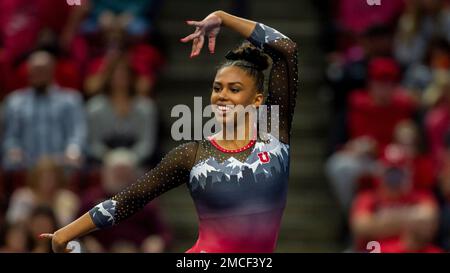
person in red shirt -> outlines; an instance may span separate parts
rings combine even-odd
[[[369,64],[369,78],[367,90],[356,90],[349,96],[348,123],[348,127],[350,139],[366,136],[373,138],[378,144],[381,151],[385,146],[391,142],[395,126],[401,121],[412,117],[417,107],[415,102],[407,92],[398,87],[397,83],[400,76],[400,71],[398,66],[394,60],[389,58],[375,58]]]
[[[438,169],[435,163],[434,165],[432,154],[425,152],[420,149],[420,135],[418,126],[411,120],[406,120],[399,123],[396,127],[394,133],[394,143],[402,147],[406,152],[410,165],[411,163],[412,179],[414,189],[418,190],[431,191],[436,184],[436,180]]]
[[[385,243],[381,245],[381,252],[384,253],[442,253],[444,250],[432,242],[437,233],[438,225],[438,218],[435,214],[429,213],[424,209],[421,210],[417,210],[415,216],[410,218],[410,222],[406,226],[399,240]]]
[[[0,89],[0,99],[12,91],[23,87],[24,80],[27,76],[25,61],[29,54],[38,49],[49,50],[42,47],[43,41],[51,39],[55,41],[55,46],[66,53],[57,60],[56,79],[60,85],[77,89],[81,88],[81,79],[79,74],[80,66],[74,59],[73,61],[75,35],[80,19],[78,13],[73,11],[80,9],[86,9],[85,5],[76,6],[69,6],[65,1],[43,0],[0,0],[0,42],[1,46],[0,55]]]
[[[381,245],[381,252],[384,253],[441,253],[445,251],[432,243],[432,241],[436,234],[437,230],[437,218],[423,210],[417,212],[418,213],[405,228],[405,230],[399,240],[386,243]]]
[[[356,251],[364,251],[368,242],[373,240],[378,241],[381,245],[388,244],[398,241],[405,230],[411,222],[417,221],[423,219],[429,219],[431,225],[434,220],[438,217],[438,210],[436,202],[433,196],[427,192],[419,191],[415,191],[412,186],[411,174],[407,162],[406,152],[399,146],[394,145],[387,148],[384,154],[382,162],[382,169],[378,179],[379,185],[376,189],[360,192],[356,197],[353,204],[350,219],[350,225],[354,238]]]

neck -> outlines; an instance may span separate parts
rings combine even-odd
[[[43,85],[39,86],[35,86],[34,89],[36,93],[36,94],[41,95],[42,95],[46,94],[48,90],[50,85]]]
[[[111,91],[111,97],[126,98],[130,97],[129,96],[128,91],[120,88],[113,88]]]
[[[230,149],[231,150],[240,148],[248,144],[250,141],[255,139],[256,133],[256,128],[254,125],[254,121],[250,119],[249,115],[245,117],[245,122],[235,122],[234,128],[230,128],[225,125],[222,126],[222,130],[216,135],[216,142],[222,147],[226,149]],[[228,134],[230,134],[230,129],[233,133],[233,135],[230,139],[230,136],[227,137],[227,127],[228,129]]]

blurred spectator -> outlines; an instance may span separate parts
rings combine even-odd
[[[444,140],[446,132],[450,129],[450,71],[443,71],[436,74],[435,80],[424,93],[424,102],[430,108],[425,117],[425,127],[431,151],[434,157],[435,163],[439,168],[442,163],[445,153]]]
[[[28,235],[31,241],[31,247],[30,251],[34,253],[52,253],[52,249],[51,240],[44,240],[39,237],[40,234],[45,233],[49,231],[57,230],[60,226],[57,220],[53,211],[50,207],[44,206],[37,206],[32,212],[27,221]]]
[[[349,139],[345,129],[347,124],[346,115],[348,104],[348,96],[351,91],[365,88],[368,80],[368,74],[367,67],[372,58],[391,56],[392,52],[392,31],[388,26],[378,25],[369,29],[361,36],[356,45],[345,51],[332,53],[329,57],[329,64],[327,70],[327,79],[332,90],[332,133],[330,143],[331,152],[333,151]]]
[[[409,0],[407,4],[405,12],[401,17],[398,26],[395,42],[395,54],[398,61],[405,67],[420,62],[425,56],[429,41],[435,36],[443,36],[448,41],[450,41],[450,10],[447,4],[444,0]]]
[[[384,253],[441,253],[445,251],[433,243],[438,227],[438,217],[432,213],[424,209],[416,210],[414,217],[411,217],[410,222],[406,224],[403,233],[398,241],[392,241],[381,245],[381,252]]]
[[[104,82],[104,73],[116,59],[120,51],[126,52],[129,56],[130,64],[137,73],[136,84],[136,90],[139,95],[148,96],[153,96],[152,90],[159,72],[165,61],[160,49],[155,46],[163,39],[157,38],[159,34],[154,25],[154,20],[160,8],[161,0],[133,0],[129,1],[113,0],[89,0],[90,4],[88,10],[87,19],[81,24],[81,32],[85,38],[86,56],[80,57],[86,64],[86,80],[84,86],[84,91],[88,97],[101,93]],[[79,56],[84,55],[80,52]]]
[[[403,81],[404,86],[419,96],[423,94],[426,88],[433,82],[434,78],[438,77],[438,74],[444,71],[449,71],[450,67],[450,44],[445,38],[435,38],[429,43],[427,52],[423,61],[423,62],[413,64],[407,68]]]
[[[158,74],[161,68],[164,63],[164,59],[160,52],[154,47],[148,44],[139,43],[137,44],[114,46],[115,42],[109,41],[106,45],[102,46],[102,49],[106,49],[106,52],[102,52],[88,61],[87,73],[84,87],[84,91],[87,97],[93,96],[102,92],[102,88],[105,84],[106,78],[110,70],[122,55],[127,55],[130,65],[136,74],[135,85],[135,90],[137,94],[143,97],[154,97],[153,88]],[[126,38],[120,37],[116,39],[124,40]],[[118,43],[123,43],[123,41],[118,41]]]
[[[101,162],[105,155],[111,150],[120,147],[125,147],[130,149],[136,157],[140,166],[144,165],[154,154],[156,147],[158,132],[158,116],[156,104],[151,99],[136,96],[136,74],[130,66],[126,57],[120,57],[112,63],[105,76],[104,94],[98,95],[89,100],[87,106],[87,110],[89,129],[89,153],[92,158]]]
[[[43,156],[54,156],[59,161],[71,166],[79,166],[82,159],[82,152],[85,144],[86,132],[86,124],[81,96],[76,92],[61,87],[53,83],[54,59],[48,52],[39,51],[30,55],[28,63],[30,87],[16,91],[8,96],[5,102],[4,117],[5,124],[3,146],[3,166],[8,169],[21,168],[33,166],[37,159]]]
[[[367,90],[357,90],[352,93],[349,98],[348,120],[348,124],[350,139],[354,139],[363,136],[371,137],[375,140],[381,151],[388,144],[392,141],[393,133],[395,127],[400,121],[411,118],[416,110],[416,103],[405,91],[398,86],[398,81],[400,76],[400,72],[398,67],[394,60],[387,58],[376,58],[371,61],[369,65],[369,80]]]
[[[444,143],[445,143],[443,162],[441,170],[439,174],[439,192],[442,198],[441,218],[440,231],[440,241],[443,248],[450,252],[450,129],[446,135]]]
[[[170,234],[160,214],[159,208],[156,202],[152,201],[149,205],[145,206],[143,210],[122,224],[92,235],[84,239],[85,247],[89,252],[162,252],[167,250],[170,238]],[[83,213],[100,202],[111,197],[128,186],[135,181],[138,176],[137,160],[134,154],[128,150],[122,148],[111,151],[106,157],[102,173],[101,186],[90,189],[83,197],[83,204],[80,212]]]
[[[369,65],[369,75],[368,90],[357,90],[351,93],[348,103],[349,107],[346,118],[350,139],[340,150],[330,157],[326,166],[329,179],[344,212],[348,211],[353,195],[357,188],[357,181],[363,177],[372,173],[377,154],[385,148],[393,139],[395,126],[403,120],[411,118],[416,108],[414,101],[410,98],[406,92],[397,86],[400,72],[395,62],[388,58],[374,58]]]
[[[13,75],[18,66],[35,47],[37,40],[41,37],[50,35],[61,38],[57,42],[68,54],[78,25],[81,18],[77,18],[77,13],[72,12],[79,9],[83,9],[85,5],[74,7],[70,7],[65,1],[43,0],[36,0],[32,1],[24,0],[0,0],[0,43],[3,49],[0,54],[0,70],[8,75]],[[14,87],[9,84],[17,84],[14,80],[5,77],[1,83],[3,91],[11,91]]]
[[[58,37],[50,31],[43,31],[36,42],[36,44],[31,48],[36,48],[36,51],[46,51],[52,54],[55,60],[54,79],[55,83],[63,87],[78,89],[80,89],[82,85],[82,74],[80,71],[81,64],[79,64],[62,50],[59,45]],[[19,64],[18,64],[16,69],[12,69],[7,81],[8,89],[13,90],[23,88],[27,86],[28,70],[28,63],[25,61]]]
[[[399,123],[396,127],[394,133],[394,143],[403,149],[406,154],[408,162],[411,166],[413,186],[415,190],[422,190],[430,192],[434,189],[438,167],[434,164],[432,156],[423,150],[423,143],[420,138],[419,129],[415,123],[411,120],[406,120]]]
[[[380,5],[370,5],[365,1],[340,0],[338,6],[337,22],[339,27],[342,31],[349,32],[355,34],[360,34],[375,25],[393,25],[403,10],[404,6],[404,0],[395,0],[385,1]]]
[[[342,211],[343,215],[347,218],[355,193],[359,190],[358,183],[363,177],[370,177],[375,171],[377,165],[376,162],[377,155],[376,150],[376,143],[370,138],[362,137],[348,142],[344,147],[344,148],[332,155],[326,163],[326,172],[332,187],[333,192],[335,195]]]
[[[66,31],[71,20],[71,11],[74,9],[67,5],[66,1],[42,0],[29,1],[27,0],[0,0],[0,37],[3,47],[3,57],[7,60],[9,64],[17,64],[20,59],[32,49],[37,39],[40,35],[42,31],[50,31],[58,35],[62,35]]]
[[[83,32],[88,33],[92,33],[99,32],[100,29],[110,28],[114,26],[119,26],[124,29],[128,33],[134,36],[141,36],[151,32],[154,24],[153,20],[159,10],[162,1],[158,0],[131,0],[127,1],[117,0],[89,0],[89,5],[90,9],[88,14],[88,18],[84,21],[81,27]]]
[[[59,223],[65,225],[74,220],[78,212],[80,204],[79,198],[72,192],[64,188],[66,185],[66,180],[62,169],[53,161],[48,158],[42,158],[28,174],[28,185],[18,189],[12,195],[7,213],[6,218],[9,223],[22,223],[27,221],[30,217],[34,208],[44,205],[52,208]]]
[[[28,252],[31,242],[28,236],[27,230],[23,223],[9,224],[5,223],[0,229],[0,253],[19,253]]]
[[[397,242],[401,239],[401,235],[406,231],[407,236],[418,235],[418,230],[412,229],[408,230],[408,226],[415,222],[428,221],[425,225],[427,225],[433,230],[431,224],[438,218],[438,209],[436,201],[433,196],[425,192],[418,192],[413,189],[410,167],[407,162],[407,156],[404,150],[398,146],[394,145],[388,147],[383,156],[381,172],[379,178],[379,186],[377,189],[360,192],[353,203],[350,224],[355,241],[355,251],[364,251],[367,243],[372,240],[380,242],[381,246]]]

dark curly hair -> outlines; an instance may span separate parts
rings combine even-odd
[[[233,66],[237,66],[243,70],[255,80],[255,84],[258,92],[263,92],[264,88],[264,72],[270,65],[269,57],[260,50],[248,42],[245,42],[235,49],[231,51],[229,51],[225,57],[228,60],[222,64],[217,70],[220,70],[226,67]]]

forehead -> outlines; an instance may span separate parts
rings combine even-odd
[[[223,84],[225,84],[239,82],[245,85],[248,84],[252,84],[252,79],[245,71],[240,68],[236,66],[228,66],[218,70],[216,75],[215,78],[215,82],[219,82]]]

